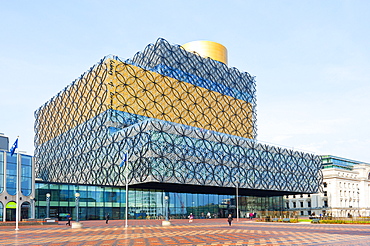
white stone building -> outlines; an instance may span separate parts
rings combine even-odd
[[[306,216],[314,214],[318,216],[321,214],[332,215],[333,217],[364,216],[370,216],[370,164],[342,158],[333,156],[322,156],[323,166],[323,179],[322,192],[315,194],[306,194],[285,196],[285,209],[288,211],[296,211],[298,215]]]

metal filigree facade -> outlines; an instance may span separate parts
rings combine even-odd
[[[36,173],[38,177],[49,182],[120,186],[125,185],[127,176],[130,184],[153,183],[187,184],[214,187],[235,187],[236,183],[240,188],[303,193],[315,193],[322,179],[320,158],[314,155],[257,143],[254,139],[256,135],[256,113],[255,82],[253,77],[234,68],[228,68],[225,64],[209,59],[202,58],[196,54],[185,51],[179,46],[169,45],[164,39],[160,39],[154,44],[150,45],[141,53],[136,54],[133,59],[123,62],[116,57],[107,57],[95,66],[35,112]],[[128,164],[120,167],[125,152],[129,154]]]

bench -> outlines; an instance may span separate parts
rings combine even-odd
[[[311,223],[320,223],[320,219],[312,219]]]
[[[290,223],[290,218],[283,218],[282,222]]]
[[[272,222],[278,222],[280,220],[278,218],[274,218],[273,217]]]

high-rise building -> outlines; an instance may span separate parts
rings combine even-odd
[[[129,209],[132,218],[163,215],[163,196],[169,196],[170,215],[180,218],[191,211],[198,216],[209,211],[219,216],[234,212],[237,206],[241,214],[253,211],[283,209],[282,194],[316,193],[322,180],[320,156],[263,144],[256,142],[256,99],[255,78],[248,73],[227,66],[227,52],[225,47],[214,42],[200,41],[182,46],[169,44],[165,39],[159,39],[156,43],[150,45],[130,59],[124,61],[115,56],[106,57],[46,103],[35,112],[35,138],[36,176],[42,180],[37,185],[39,216],[45,213],[45,193],[51,194],[51,213],[60,215],[72,211],[74,207],[74,193],[80,194],[82,210],[81,217],[85,219],[103,218],[108,211],[114,218],[122,218],[126,202],[124,188],[126,183],[130,184]],[[238,204],[235,197],[236,189],[240,197]]]

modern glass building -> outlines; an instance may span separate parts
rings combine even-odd
[[[132,58],[124,61],[114,55],[106,57],[42,106],[35,113],[35,140],[36,176],[41,179],[36,183],[37,215],[43,217],[47,208],[45,194],[50,194],[50,215],[60,217],[69,212],[75,213],[75,193],[79,194],[80,219],[102,219],[107,212],[114,218],[124,218],[126,202],[128,203],[130,218],[156,218],[164,215],[164,196],[168,197],[170,217],[181,218],[191,212],[200,217],[209,212],[216,217],[223,217],[230,213],[236,213],[237,206],[242,217],[245,213],[267,210],[283,211],[282,194],[316,193],[322,180],[320,156],[258,143],[256,124],[256,94],[254,77],[249,74],[227,66],[227,52],[225,47],[214,42],[204,41],[187,44],[183,46],[171,45],[164,39],[159,39],[155,44],[151,44]],[[126,201],[125,184],[129,184],[129,200]]]
[[[31,207],[33,204],[34,186],[33,188],[34,180],[33,157],[22,153],[12,155],[8,150],[9,148],[9,141],[7,137],[0,133],[0,221],[16,221],[16,208],[17,182],[20,182],[20,192],[19,196],[20,206],[20,219],[27,219],[32,217],[31,211],[32,211]],[[20,173],[17,173],[17,157],[20,168]]]

